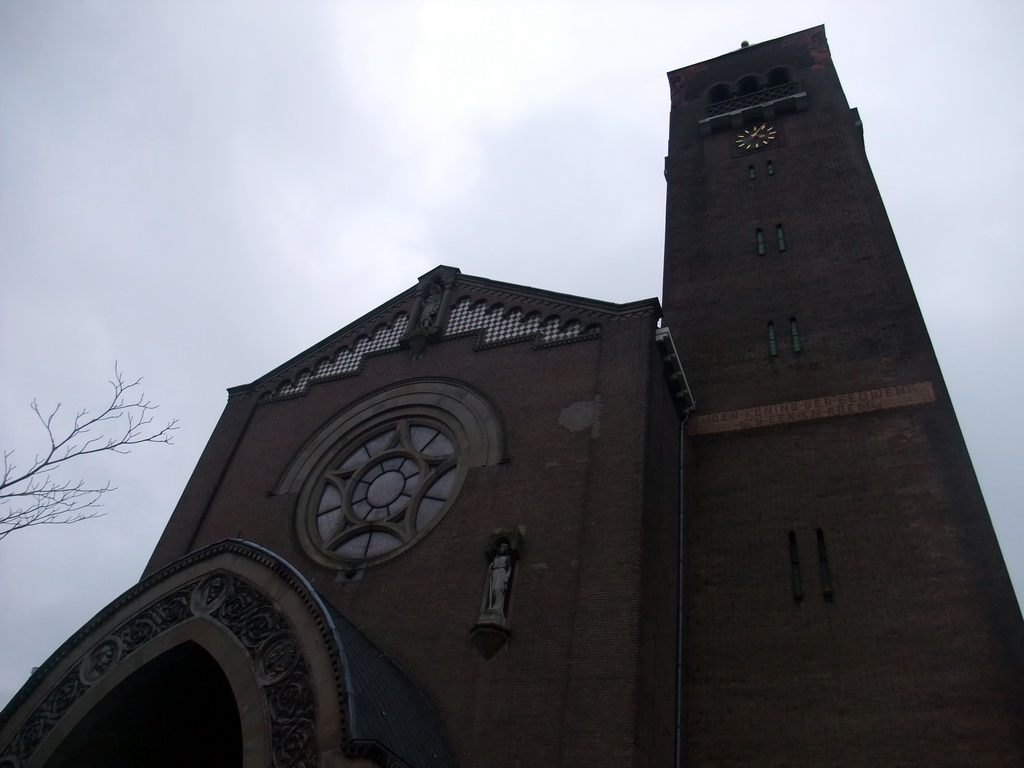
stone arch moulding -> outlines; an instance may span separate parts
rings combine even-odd
[[[230,685],[240,714],[244,768],[344,768],[349,766],[396,765],[387,745],[353,736],[343,632],[353,633],[345,619],[332,610],[293,567],[271,552],[248,542],[228,539],[188,555],[138,584],[111,603],[59,648],[32,676],[0,715],[0,768],[32,768],[44,766],[73,728],[122,681],[164,653],[185,643],[196,643],[218,663]]]
[[[285,469],[274,488],[276,494],[299,493],[307,479],[320,470],[340,444],[362,431],[370,431],[385,421],[406,416],[429,417],[445,425],[457,439],[464,468],[471,468],[499,463],[505,459],[505,432],[500,415],[488,398],[470,386],[452,379],[426,378],[409,380],[380,389],[347,406],[321,427],[299,450]]]

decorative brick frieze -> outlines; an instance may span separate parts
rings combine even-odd
[[[413,338],[428,330],[431,339],[440,342],[477,334],[475,349],[479,350],[528,341],[537,350],[601,337],[601,325],[593,317],[615,321],[660,311],[652,300],[619,305],[538,291],[533,295],[531,289],[511,290],[519,287],[460,275],[449,277],[453,284],[439,289],[445,304],[437,308],[432,328],[421,328],[424,303],[423,291],[405,293],[369,316],[363,318],[254,385],[230,390],[231,398],[258,396],[259,403],[264,404],[304,395],[312,384],[360,374],[367,358],[408,348],[417,356],[423,353],[423,345],[412,345]],[[447,304],[453,286],[469,293]],[[349,340],[358,333],[354,343]]]
[[[285,380],[272,392],[265,392],[259,397],[262,404],[303,394],[311,384],[357,374],[361,371],[365,359],[370,356],[397,350],[408,323],[408,315],[403,313],[398,315],[390,326],[379,327],[371,337],[362,334],[351,347],[342,345],[330,358],[322,359],[313,370],[305,369],[294,380]]]
[[[557,314],[544,318],[538,310],[525,313],[518,307],[506,312],[502,303],[488,305],[484,300],[474,302],[466,296],[453,307],[444,338],[455,338],[475,333],[479,334],[476,349],[532,340],[535,348],[545,347],[563,343],[597,337],[600,332],[600,325],[592,324],[584,327],[578,319],[563,321]]]
[[[804,421],[823,419],[894,408],[931,403],[935,401],[934,388],[930,381],[914,384],[881,388],[837,395],[782,403],[697,416],[690,419],[687,428],[688,434],[694,436],[780,425]]]

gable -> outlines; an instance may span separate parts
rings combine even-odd
[[[528,342],[534,350],[599,338],[604,324],[640,314],[660,314],[660,306],[655,298],[621,305],[464,275],[456,268],[440,266],[422,276],[417,284],[249,385],[229,389],[230,397],[257,397],[259,405],[301,396],[314,384],[361,374],[367,358],[408,349],[419,356],[429,344],[476,336],[475,350]]]

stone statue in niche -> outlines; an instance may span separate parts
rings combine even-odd
[[[420,277],[414,296],[413,304],[410,309],[408,326],[399,343],[401,348],[411,350],[414,359],[421,359],[428,345],[441,340],[444,327],[448,319],[453,290],[459,270],[454,268],[441,266]]]
[[[471,632],[473,643],[487,660],[505,645],[511,633],[508,624],[509,599],[514,582],[515,564],[521,550],[524,531],[518,527],[508,527],[495,530],[489,537],[485,551],[487,563],[484,587],[477,621]]]
[[[429,330],[434,327],[440,310],[442,298],[442,286],[437,282],[431,282],[428,287],[419,319],[419,327]]]
[[[503,621],[505,617],[506,596],[509,584],[512,566],[512,558],[508,542],[502,541],[498,551],[490,562],[489,569],[487,604],[485,612],[499,615]]]

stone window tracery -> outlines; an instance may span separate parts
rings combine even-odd
[[[425,537],[452,510],[468,474],[477,468],[497,464],[507,459],[502,418],[488,398],[474,388],[450,378],[419,378],[395,382],[349,403],[319,427],[296,451],[273,487],[274,494],[297,494],[294,522],[299,544],[310,558],[328,568],[340,570],[350,579],[359,571],[400,555]]]
[[[359,567],[387,559],[408,547],[440,519],[453,501],[462,479],[458,443],[438,424],[427,419],[411,417],[393,420],[344,444],[317,480],[308,502],[306,521],[308,538],[322,554],[342,567]]]

